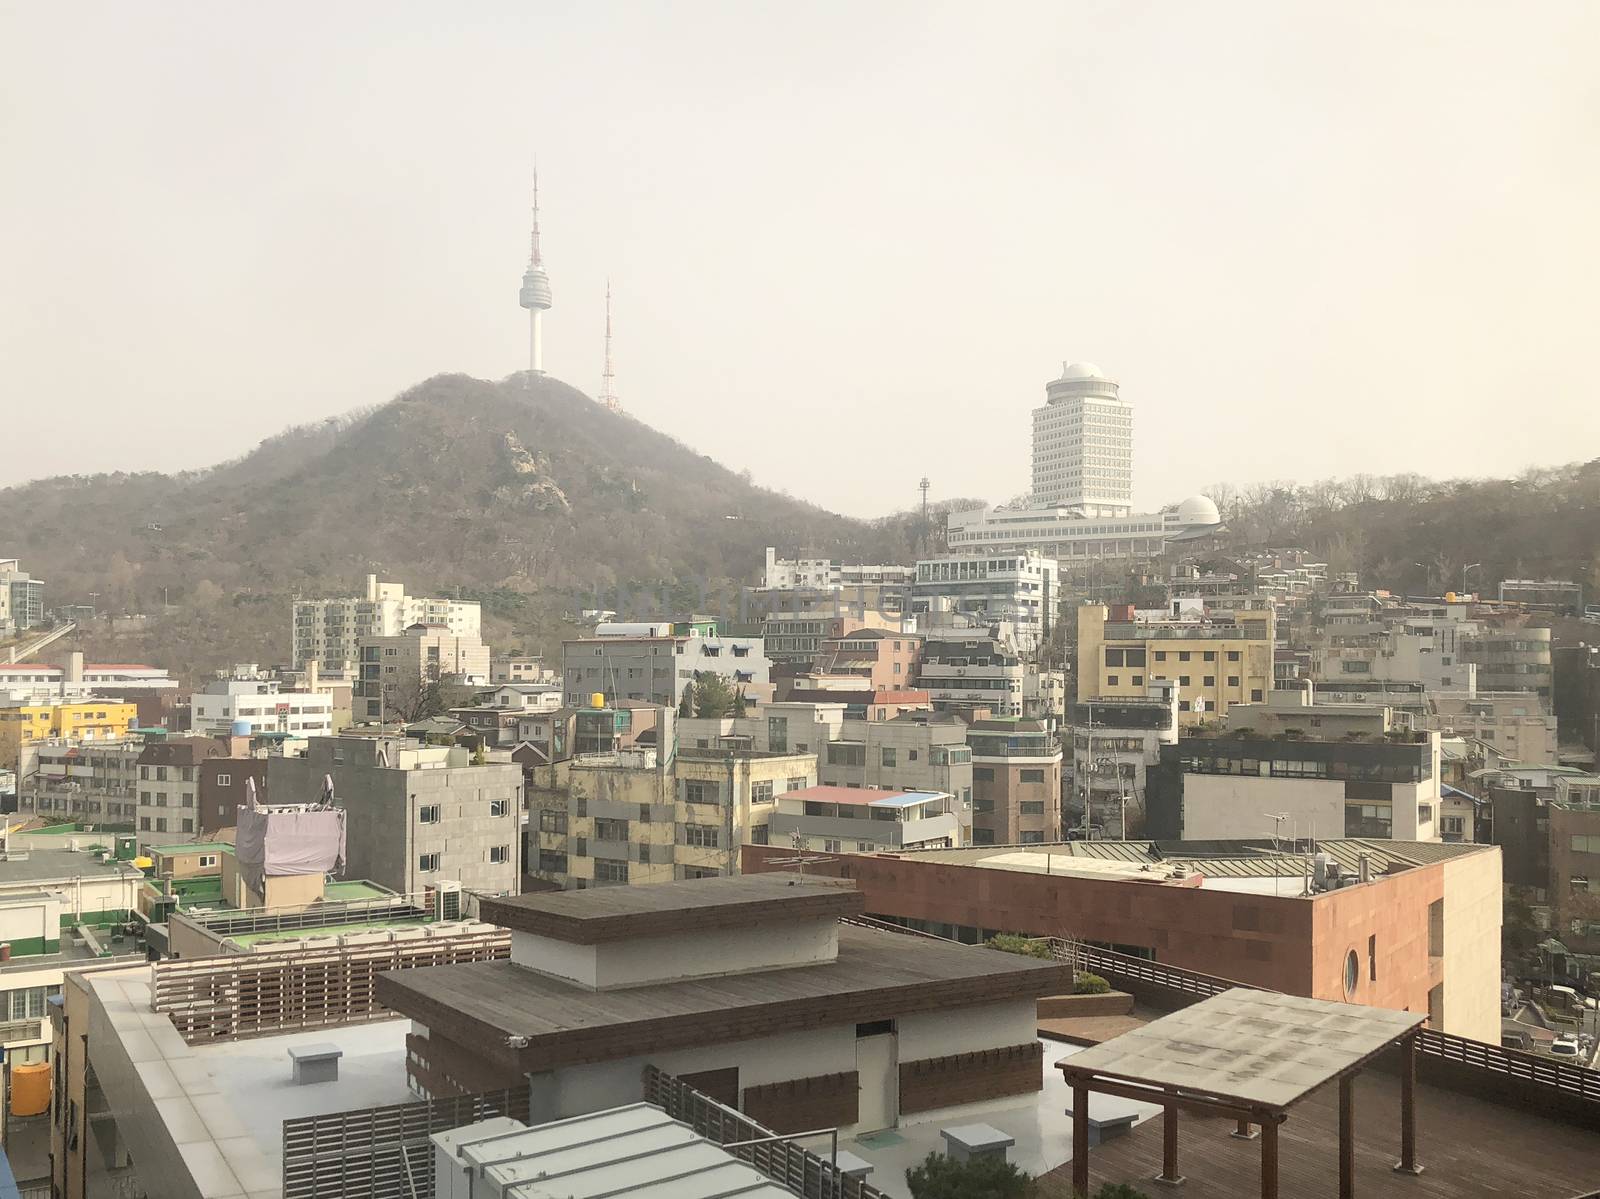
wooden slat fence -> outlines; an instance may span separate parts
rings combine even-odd
[[[187,1043],[201,1043],[392,1018],[393,1013],[376,1002],[373,992],[376,975],[389,970],[509,959],[510,931],[498,929],[489,932],[286,953],[244,954],[210,958],[169,960],[153,964],[152,1009],[167,1014]]]
[[[727,1151],[805,1199],[889,1199],[888,1194],[864,1181],[835,1170],[830,1159],[785,1140],[767,1140],[759,1144],[736,1144],[775,1136],[774,1132],[734,1109],[721,1104],[680,1079],[647,1065],[643,1077],[645,1101],[663,1109],[668,1115],[690,1126],[698,1134],[718,1144],[733,1146]]]
[[[431,1134],[505,1115],[526,1123],[530,1119],[529,1088],[522,1086],[493,1092],[290,1119],[283,1122],[283,1199],[431,1199],[434,1195],[434,1164]]]

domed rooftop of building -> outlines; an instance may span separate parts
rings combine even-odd
[[[1061,379],[1066,380],[1089,379],[1104,379],[1108,378],[1098,366],[1087,362],[1064,363]]]
[[[1178,504],[1176,511],[1179,522],[1186,526],[1204,526],[1221,524],[1220,513],[1216,505],[1210,498],[1203,495],[1195,495],[1185,499]]]

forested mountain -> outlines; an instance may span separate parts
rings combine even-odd
[[[47,581],[50,604],[93,601],[104,612],[166,613],[143,644],[124,645],[117,656],[143,653],[177,669],[211,669],[239,657],[282,662],[288,655],[289,601],[294,595],[353,594],[368,571],[403,582],[413,594],[461,593],[484,601],[491,635],[505,645],[553,641],[577,607],[655,608],[658,591],[670,610],[727,607],[740,582],[757,579],[767,544],[785,552],[895,560],[910,554],[903,526],[855,521],[765,489],[632,418],[611,413],[559,380],[518,375],[499,384],[452,374],[433,378],[380,407],[350,417],[289,430],[240,459],[189,475],[121,474],[46,479],[0,491],[0,528],[6,529],[5,550]],[[88,649],[109,654],[102,631],[90,630]]]
[[[1367,585],[1433,595],[1461,588],[1465,567],[1467,588],[1491,593],[1503,578],[1563,578],[1580,580],[1600,599],[1600,459],[1530,471],[1515,478],[1434,482],[1412,474],[1382,478],[1362,476],[1304,484],[1270,483],[1240,489],[1221,482],[1207,489],[1227,522],[1235,549],[1304,545],[1326,556],[1333,570],[1358,570]]]

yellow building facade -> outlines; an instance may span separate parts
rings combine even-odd
[[[1102,698],[1145,697],[1148,683],[1161,679],[1177,681],[1180,724],[1191,725],[1218,718],[1234,703],[1262,703],[1273,687],[1273,613],[1269,610],[1238,612],[1235,625],[1209,625],[1192,623],[1112,621],[1105,605],[1089,605],[1078,608],[1076,695],[1079,704]]]
[[[55,738],[69,741],[102,740],[124,736],[136,724],[137,710],[135,704],[107,701],[91,701],[65,704],[23,704],[0,709],[0,767],[16,768],[23,745]]]

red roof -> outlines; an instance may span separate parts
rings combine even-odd
[[[780,793],[775,797],[781,800],[796,800],[863,806],[879,801],[902,797],[913,793],[900,790],[883,790],[863,788],[852,788],[834,785],[818,785]],[[931,793],[924,798],[935,798]]]

